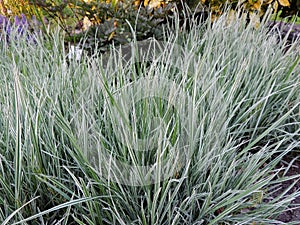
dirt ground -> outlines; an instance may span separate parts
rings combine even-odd
[[[277,220],[287,223],[292,222],[297,222],[292,224],[300,224],[300,196],[297,196],[291,203],[291,204],[288,209],[277,217]],[[282,183],[280,188],[282,189],[278,192],[285,190],[289,187],[295,182],[296,182],[292,189],[287,193],[287,195],[300,190],[300,178],[295,178],[297,179],[290,180]],[[286,176],[291,176],[300,174],[300,162],[298,158],[298,161],[293,162],[292,165],[286,174]],[[284,158],[285,163],[279,163],[282,165],[278,165],[278,168],[286,167],[288,163],[292,162],[295,157],[293,156],[288,156]],[[294,206],[297,205],[299,206]]]
[[[287,41],[291,42],[295,40],[299,41],[300,37],[300,24],[295,24],[292,26],[291,24],[282,22],[269,22],[269,28],[276,27],[278,32],[282,38],[288,36]],[[291,203],[288,209],[277,217],[277,221],[278,220],[285,223],[289,223],[296,224],[300,225],[300,196],[297,196]],[[288,171],[287,170],[286,176],[291,176],[300,174],[300,161],[299,157],[298,160],[293,162],[295,155],[290,155],[285,157],[281,165],[278,165],[278,169],[286,166],[293,161],[292,165]],[[300,190],[300,178],[295,179],[291,180],[281,183],[281,192],[291,186],[295,182],[296,182],[291,190],[287,194],[287,195]],[[273,195],[279,194],[280,190],[277,192]]]

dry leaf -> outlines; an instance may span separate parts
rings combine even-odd
[[[278,0],[279,4],[282,6],[290,7],[288,6],[290,6],[290,2],[287,0]]]

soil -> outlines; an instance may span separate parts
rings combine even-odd
[[[284,39],[285,37],[287,41],[286,42],[285,50],[288,50],[291,43],[296,41],[299,45],[300,48],[300,24],[292,24],[284,22],[275,21],[271,21],[267,23],[267,27],[270,31],[271,34],[278,35],[279,40],[280,39]]]
[[[271,21],[267,23],[267,26],[270,28],[276,28],[279,32],[281,36],[285,36],[288,35],[287,39],[290,41],[294,40],[299,37],[300,33],[300,24],[290,24],[290,23],[274,21]]]
[[[288,23],[282,22],[275,22],[273,21],[268,23],[268,27],[271,31],[271,33],[276,33],[281,38],[287,37],[287,49],[289,48],[289,44],[296,40],[300,44],[300,24],[295,24],[293,25]],[[277,219],[279,221],[290,224],[300,224],[300,195],[292,201],[286,211],[285,211],[278,216]],[[294,155],[289,155],[284,157],[283,161],[277,166],[278,169],[287,167],[287,165],[291,164],[290,168],[285,175],[287,176],[300,175],[300,160],[294,160],[296,156]],[[280,186],[280,190],[273,194],[275,198],[281,192],[285,190],[292,185],[293,186],[288,193],[286,193],[286,196],[296,192],[300,190],[300,178],[296,178],[288,181],[283,182]]]
[[[292,201],[286,210],[277,217],[277,220],[285,223],[289,223],[294,222],[293,224],[300,224],[300,195],[293,200]],[[285,176],[289,176],[298,175],[300,174],[300,163],[299,159],[294,161],[295,157],[295,156],[290,155],[285,157],[284,157],[283,161],[277,166],[278,170],[280,168],[286,168],[290,163],[291,165]],[[285,190],[292,185],[293,185],[293,186],[287,194],[286,192],[286,196],[296,192],[300,190],[300,180],[299,178],[295,178],[285,182],[281,183],[279,191],[273,194],[274,196],[275,197],[283,191]],[[292,183],[296,182],[294,185]]]
[[[278,33],[281,39],[282,38],[287,36],[287,44],[288,44],[296,40],[300,43],[300,24],[296,24],[292,25],[288,23],[282,22],[269,22],[268,26],[271,31],[272,32],[276,31],[277,35]],[[290,224],[300,224],[300,195],[292,201],[286,211],[285,211],[278,216],[277,219],[279,221]],[[287,165],[291,164],[290,168],[285,175],[287,176],[300,175],[300,159],[294,161],[296,155],[290,155],[285,157],[283,161],[277,166],[277,169],[287,167]],[[300,181],[299,177],[288,181],[283,182],[280,186],[280,190],[278,192],[274,193],[274,197],[282,192],[292,185],[294,186],[290,190],[286,195],[289,195],[296,192],[300,190]],[[290,46],[285,46],[288,48]],[[293,185],[294,181],[296,183]]]

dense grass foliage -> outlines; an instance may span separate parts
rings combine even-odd
[[[282,171],[275,168],[285,154],[299,151],[300,141],[300,82],[299,51],[295,43],[284,53],[284,40],[277,41],[276,37],[267,34],[263,28],[254,29],[241,19],[229,20],[222,16],[211,25],[209,21],[201,26],[195,26],[186,33],[184,28],[168,31],[163,43],[148,39],[147,44],[134,42],[132,49],[124,47],[122,52],[136,54],[124,60],[118,48],[112,48],[111,53],[101,56],[83,56],[81,61],[69,60],[59,30],[49,39],[36,37],[36,43],[28,43],[25,37],[0,45],[0,105],[0,220],[5,224],[188,224],[277,224],[276,217],[299,192],[288,195],[272,195],[281,182],[290,178],[280,176]],[[141,54],[134,47],[145,46]]]

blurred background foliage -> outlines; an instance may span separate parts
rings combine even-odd
[[[164,25],[174,24],[174,11],[178,11],[179,19],[185,20],[187,14],[199,17],[200,22],[210,13],[213,19],[219,17],[226,7],[230,6],[233,14],[242,10],[249,20],[254,20],[257,25],[269,9],[278,16],[274,18],[285,17],[291,17],[299,14],[300,6],[300,0],[164,0],[78,0],[0,0],[1,14],[10,17],[23,14],[29,18],[33,15],[40,20],[48,24],[58,24],[66,34],[66,39],[68,42],[79,43],[83,36],[87,38],[84,48],[89,51],[95,48],[96,43],[101,45],[99,47],[100,52],[105,52],[111,43],[120,44],[127,43],[133,39],[142,40],[151,37],[155,37],[159,40],[164,30]],[[181,26],[186,25],[188,21],[181,21]],[[135,37],[131,36],[133,27],[135,32]]]
[[[98,11],[103,9],[101,5],[105,4],[117,11],[119,10],[121,2],[122,7],[134,6],[136,10],[140,7],[146,7],[155,9],[164,7],[171,3],[175,3],[179,7],[182,3],[188,5],[191,9],[195,9],[198,6],[207,8],[214,14],[219,16],[222,12],[224,7],[230,4],[232,8],[241,7],[247,11],[250,12],[259,14],[259,16],[263,16],[268,8],[272,8],[276,12],[281,11],[281,16],[287,17],[285,16],[298,15],[300,8],[300,0],[105,0],[30,0],[0,0],[0,4],[1,14],[6,16],[11,15],[18,15],[22,14],[29,15],[35,14],[39,11],[43,11],[49,13],[50,15],[60,19],[69,19],[70,17],[77,18],[85,14],[89,19],[91,23],[98,23],[103,22],[101,17],[97,14],[105,13]]]
[[[94,4],[98,2],[105,3],[111,3],[115,6],[118,2],[122,2],[128,4],[133,4],[136,6],[148,6],[152,8],[163,6],[171,2],[181,2],[177,0],[105,0],[107,1],[101,0],[43,0],[45,1],[37,0],[0,0],[1,10],[3,9],[10,10],[12,14],[16,14],[20,13],[31,12],[32,5],[36,2],[43,3],[46,5],[52,5],[53,7],[66,4],[69,4],[69,6],[73,6],[85,4]],[[273,4],[280,7],[286,7],[291,9],[289,10],[293,13],[298,10],[299,11],[300,4],[299,0],[185,0],[181,1],[188,5],[192,8],[201,3],[208,5],[210,5],[212,10],[219,10],[220,6],[224,5],[226,3],[237,5],[240,4],[244,5],[247,9],[254,10],[260,10],[260,9]]]

